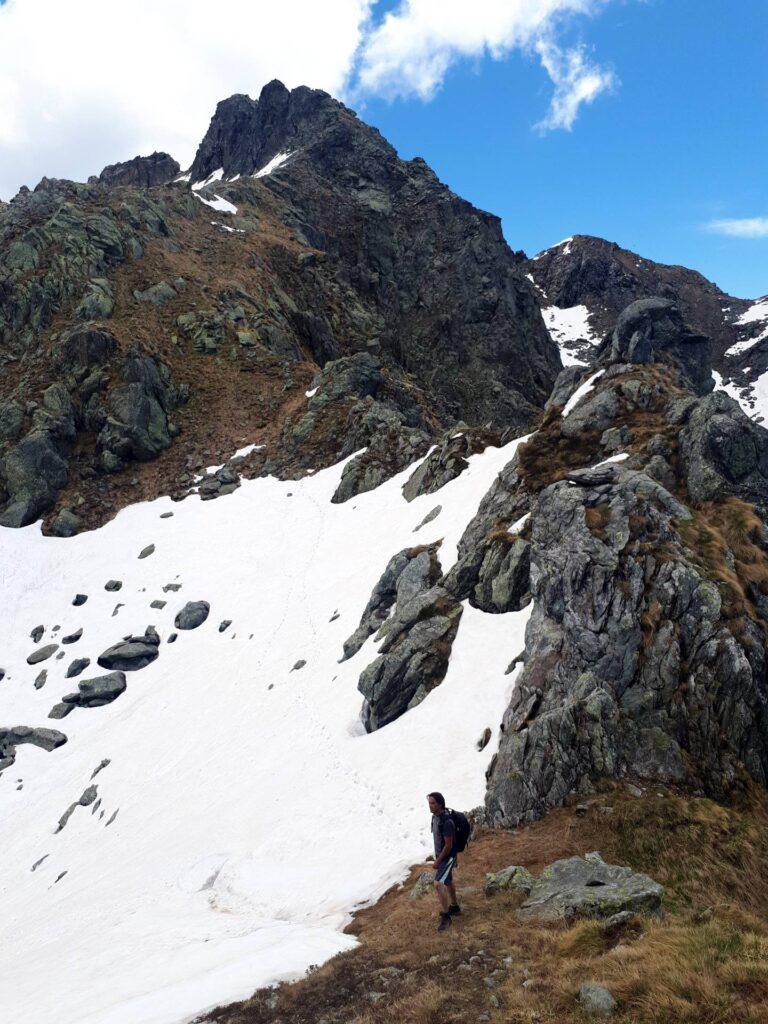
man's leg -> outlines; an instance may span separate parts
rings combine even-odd
[[[449,887],[439,882],[435,881],[435,890],[442,912],[447,914],[449,907]]]
[[[450,906],[458,907],[458,903],[456,891],[454,883],[452,879],[446,886],[450,900]]]

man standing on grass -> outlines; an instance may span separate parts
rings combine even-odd
[[[454,848],[456,841],[456,827],[445,805],[445,801],[441,793],[433,792],[428,795],[428,802],[432,817],[431,828],[434,842],[435,858],[433,866],[435,871],[435,889],[441,909],[438,927],[438,931],[443,931],[452,925],[452,917],[461,913],[453,881],[453,870],[456,865],[457,857]]]

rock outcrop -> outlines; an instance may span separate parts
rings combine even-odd
[[[567,416],[552,406],[541,429],[500,476],[462,540],[459,564],[448,577],[456,593],[463,576],[472,582],[477,559],[469,557],[495,516],[505,522],[529,503],[530,588],[534,603],[526,634],[525,663],[503,723],[503,736],[489,774],[487,809],[492,820],[509,825],[535,818],[572,793],[589,792],[598,777],[630,775],[673,782],[722,797],[743,771],[765,786],[768,779],[768,679],[765,650],[768,603],[768,532],[757,512],[764,501],[766,433],[722,393],[697,397],[691,390],[693,374],[661,344],[652,363],[627,364],[628,350],[622,343],[605,354],[606,369]],[[617,447],[612,432],[624,432],[628,448],[617,461],[601,462],[600,449]],[[644,330],[616,330],[614,338],[641,347],[649,336]],[[636,324],[637,305],[621,323]]]
[[[24,744],[31,744],[47,751],[52,751],[67,742],[67,736],[57,730],[25,726],[10,727],[0,728],[0,772],[14,763],[17,747]]]
[[[506,890],[522,892],[526,897],[515,915],[522,921],[559,921],[569,924],[580,918],[608,920],[622,914],[628,919],[637,914],[660,915],[664,888],[645,874],[637,873],[626,867],[607,864],[596,851],[581,857],[572,857],[549,864],[537,878],[521,866],[512,866],[487,876],[485,888],[486,895],[493,896]]]
[[[709,338],[690,331],[686,326],[679,308],[669,300],[657,297],[636,300],[620,314],[615,328],[598,353],[598,361],[612,363],[644,364],[662,362],[669,362],[679,370],[694,393],[706,394],[713,390],[712,365],[712,346]]]
[[[105,167],[97,178],[90,181],[97,181],[110,187],[121,186],[129,186],[148,188],[171,181],[180,172],[180,165],[168,153],[155,152],[146,157],[138,156],[130,160]]]

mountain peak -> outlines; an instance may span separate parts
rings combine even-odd
[[[202,181],[221,168],[224,178],[255,173],[280,152],[295,148],[347,109],[325,92],[302,86],[290,90],[280,81],[275,79],[264,85],[257,101],[244,94],[236,94],[219,102],[206,134],[199,147],[190,171],[192,181]]]

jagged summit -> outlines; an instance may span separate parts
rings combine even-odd
[[[354,114],[327,93],[302,86],[289,91],[281,81],[273,80],[263,87],[257,101],[244,94],[236,94],[218,103],[207,132],[200,145],[189,173],[193,182],[202,181],[221,169],[225,178],[255,174],[281,152],[288,152],[320,134],[334,123],[357,121]]]

